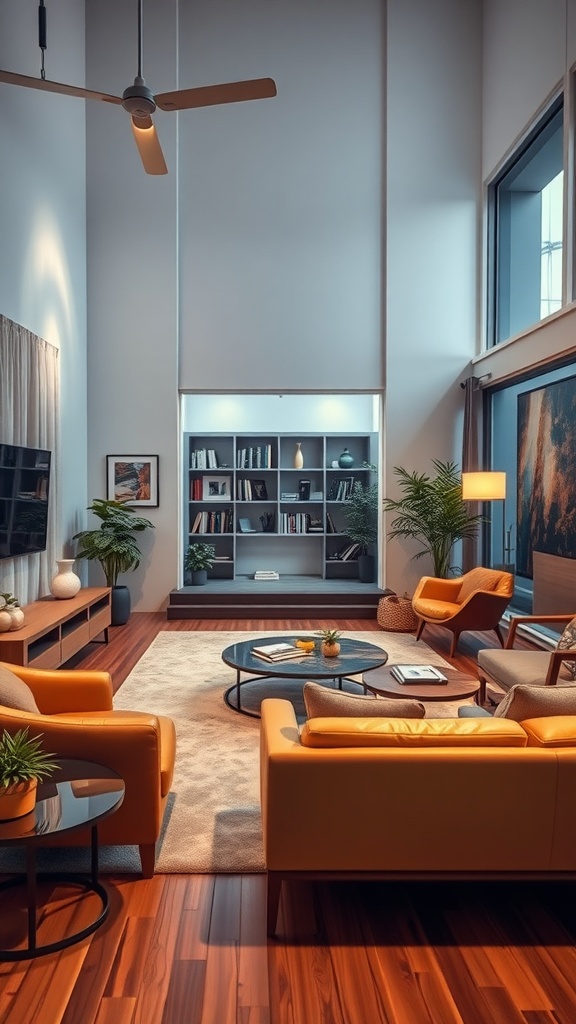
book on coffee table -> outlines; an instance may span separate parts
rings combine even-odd
[[[433,666],[429,665],[395,665],[391,667],[391,672],[395,679],[402,684],[421,683],[431,683],[446,684],[448,681],[447,677],[439,670]]]
[[[278,644],[267,645],[252,648],[252,654],[257,657],[270,662],[277,662],[296,658],[309,656],[313,652],[308,652],[294,645],[283,643],[276,643]]]

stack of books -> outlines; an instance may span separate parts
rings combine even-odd
[[[433,683],[446,684],[448,681],[447,677],[439,670],[433,666],[429,665],[395,665],[391,667],[391,673],[397,681],[403,684],[424,683],[429,684]]]
[[[279,574],[277,571],[269,570],[259,570],[254,573],[254,580],[279,580]]]
[[[261,659],[272,663],[304,657],[310,656],[312,652],[306,651],[291,644],[285,643],[278,643],[252,648],[252,654]]]

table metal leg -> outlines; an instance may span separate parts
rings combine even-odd
[[[26,851],[27,894],[28,930],[28,949],[33,952],[36,948],[36,930],[37,924],[36,920],[37,912],[37,883],[36,860],[36,847],[32,844],[28,844]]]
[[[91,878],[93,884],[97,884],[98,880],[99,865],[98,854],[98,828],[96,824],[91,827]]]

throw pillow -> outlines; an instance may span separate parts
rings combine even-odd
[[[425,706],[417,701],[409,699],[400,700],[378,697],[349,694],[339,690],[333,690],[313,682],[305,682],[303,689],[304,701],[308,718],[339,717],[376,717],[423,718],[425,714]]]
[[[16,710],[32,713],[40,713],[32,692],[25,682],[24,682],[14,673],[0,665],[0,705]]]
[[[494,717],[501,717],[520,722],[530,719],[557,716],[576,716],[576,685],[563,685],[541,686],[526,684],[517,684],[511,688],[495,710]]]
[[[576,650],[576,617],[569,622],[557,643],[557,650]],[[576,680],[576,661],[565,661],[562,666],[563,670],[562,674],[572,679]]]

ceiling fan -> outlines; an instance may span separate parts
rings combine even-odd
[[[46,47],[46,12],[44,0],[40,0],[39,13],[39,43],[42,53],[42,78],[36,78],[7,71],[0,70],[0,82],[87,99],[92,99],[122,106],[131,116],[133,133],[144,169],[149,175],[167,174],[167,168],[157,134],[151,116],[157,108],[167,111],[178,111],[200,107],[273,97],[277,95],[276,84],[270,77],[180,90],[154,95],[148,87],[142,75],[142,0],[138,0],[138,69],[133,85],[125,89],[121,97],[47,80],[44,76],[44,51]]]

